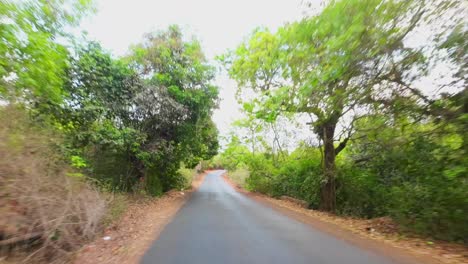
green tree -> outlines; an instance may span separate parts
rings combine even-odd
[[[14,100],[38,101],[51,102],[55,103],[60,102],[64,94],[62,88],[68,56],[65,46],[58,43],[59,38],[62,43],[69,37],[66,33],[67,28],[77,25],[81,18],[92,9],[92,0],[54,0],[50,1],[43,0],[39,1],[0,1],[0,35],[2,39],[0,46],[0,95],[3,99]]]
[[[248,41],[226,56],[220,58],[227,64],[231,78],[238,81],[240,89],[251,88],[256,92],[257,96],[247,104],[260,119],[273,120],[282,112],[297,113],[304,113],[312,116],[311,127],[323,144],[323,173],[320,208],[327,211],[334,211],[336,206],[336,157],[346,146],[355,129],[353,125],[355,121],[373,112],[382,111],[397,104],[417,105],[422,93],[410,85],[414,79],[425,74],[427,62],[420,48],[412,47],[405,42],[406,37],[423,23],[425,18],[444,9],[440,5],[435,8],[428,3],[445,4],[437,1],[414,1],[350,0],[350,1],[331,1],[320,14],[282,27],[275,35],[265,30],[256,30]]]
[[[142,43],[132,48],[132,54],[128,59],[133,66],[143,78],[143,89],[136,95],[134,107],[134,120],[142,120],[135,126],[148,136],[143,148],[146,152],[151,153],[153,166],[168,169],[157,171],[163,179],[165,174],[175,175],[181,161],[192,166],[204,159],[209,159],[216,154],[218,146],[217,133],[215,125],[211,120],[212,111],[217,105],[218,88],[212,84],[214,76],[214,68],[208,64],[201,49],[200,43],[195,39],[185,41],[180,29],[176,26],[171,26],[168,30],[147,35]],[[169,188],[175,179],[166,177],[165,188]]]
[[[149,194],[158,195],[162,191],[186,186],[184,179],[177,172],[182,162],[194,167],[200,160],[209,159],[216,154],[218,146],[216,125],[211,120],[212,109],[216,106],[217,88],[209,83],[214,75],[205,71],[213,70],[203,59],[198,43],[183,43],[181,34],[172,32],[176,27],[168,31],[156,34],[150,45],[147,41],[133,49],[134,55],[123,60],[111,58],[97,43],[90,43],[86,46],[78,49],[69,69],[65,89],[68,94],[64,103],[53,109],[56,117],[62,127],[72,139],[72,152],[77,155],[84,155],[89,161],[88,174],[104,180],[109,179],[116,189],[130,191],[136,183],[144,180]],[[167,64],[173,65],[166,69]]]
[[[263,138],[259,135],[260,133],[263,129],[263,125],[261,120],[255,119],[255,117],[251,115],[250,114],[247,118],[241,119],[234,121],[232,125],[235,127],[246,129],[247,135],[245,135],[246,140],[246,144],[250,145],[250,151],[254,154],[256,153],[259,148],[258,144],[263,142]]]

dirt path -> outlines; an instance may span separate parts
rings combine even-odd
[[[186,192],[172,191],[159,198],[132,203],[122,217],[120,221],[108,229],[92,243],[87,245],[80,250],[76,255],[73,262],[75,264],[105,264],[124,263],[126,264],[139,263],[141,257],[146,250],[157,238],[166,225],[171,221],[178,211],[203,181],[206,174],[202,174],[197,177],[192,185],[192,190]]]

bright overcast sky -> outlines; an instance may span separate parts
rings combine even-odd
[[[142,38],[143,34],[147,32],[166,29],[170,24],[179,24],[186,33],[195,35],[202,43],[205,53],[210,60],[229,49],[233,49],[256,27],[263,26],[275,30],[286,22],[300,19],[306,9],[304,0],[165,0],[97,0],[98,13],[82,22],[81,28],[87,32],[90,39],[99,41],[104,47],[115,55],[124,55],[131,44],[138,43]],[[224,74],[219,74],[216,81],[221,89],[220,94],[221,100],[220,109],[215,111],[214,118],[222,135],[226,134],[232,121],[240,117],[234,94],[236,87],[235,83]],[[318,6],[319,0],[305,1],[313,2],[314,6]]]

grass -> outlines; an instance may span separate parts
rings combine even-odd
[[[249,172],[247,169],[243,168],[239,168],[235,170],[227,173],[228,177],[235,183],[241,187],[245,187],[246,181],[246,180],[249,176]]]
[[[193,169],[185,168],[183,165],[179,170],[179,172],[185,179],[186,184],[185,189],[187,189],[191,187],[192,182],[195,178],[197,174],[198,174],[196,169],[195,168]]]
[[[113,223],[118,221],[127,209],[129,204],[129,202],[128,198],[126,194],[118,193],[114,193],[116,194],[112,194],[112,199],[111,197],[110,201],[107,206],[108,206],[106,213],[102,221],[102,223],[105,227],[109,226]]]

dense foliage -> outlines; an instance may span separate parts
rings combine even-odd
[[[239,85],[238,97],[248,118],[234,125],[245,129],[234,137],[223,153],[213,161],[231,170],[248,168],[250,175],[246,180],[246,187],[276,196],[288,195],[308,201],[311,207],[343,214],[371,217],[390,215],[403,226],[419,233],[466,242],[468,231],[466,224],[468,220],[467,139],[466,39],[466,24],[463,19],[464,5],[457,1],[414,1],[349,0],[343,1],[332,1],[318,14],[284,26],[274,33],[264,29],[257,29],[245,43],[220,58]],[[309,124],[316,143],[303,144],[293,150],[281,146],[276,133],[272,134],[270,130],[280,117],[304,122],[304,116],[310,116]],[[449,63],[443,74],[451,77],[449,81],[434,82],[433,87],[420,87],[421,79],[437,76],[436,65]],[[259,135],[270,144],[259,149],[252,142],[260,142]],[[442,15],[448,18],[441,22],[433,20]],[[420,32],[431,29],[423,37]],[[421,40],[416,45],[414,39]]]
[[[242,102],[245,118],[234,123],[235,130],[223,152],[213,158],[211,166],[229,169],[237,182],[249,189],[275,196],[286,195],[307,201],[311,208],[367,218],[390,216],[405,229],[443,239],[468,243],[468,137],[467,40],[466,4],[459,0],[329,0],[320,13],[280,27],[277,32],[259,28],[236,49],[220,57],[232,79],[238,82],[238,99]],[[97,189],[114,192],[136,192],[157,196],[173,188],[184,189],[195,173],[194,166],[217,155],[218,132],[211,118],[218,101],[218,87],[214,86],[215,69],[205,58],[199,41],[185,37],[177,26],[147,34],[141,42],[131,47],[127,56],[115,58],[98,43],[75,39],[68,31],[94,10],[91,0],[2,0],[0,4],[0,152],[0,211],[0,239],[21,238],[28,232],[43,238],[43,256],[52,259],[49,251],[66,253],[79,247],[99,229],[106,210],[106,200]],[[308,127],[311,139],[291,147],[294,133],[287,129],[299,123]],[[427,78],[435,78],[429,86]]]
[[[218,88],[212,84],[215,71],[205,58],[197,39],[186,41],[178,27],[174,26],[165,31],[148,34],[141,44],[134,46],[128,56],[123,58],[114,58],[97,43],[76,42],[67,30],[78,22],[81,17],[92,10],[90,1],[1,1],[2,23],[0,28],[3,41],[0,45],[0,97],[4,105],[22,105],[35,121],[60,131],[64,135],[63,153],[81,174],[95,179],[97,183],[115,190],[130,191],[140,189],[154,196],[173,188],[183,188],[187,184],[178,171],[182,162],[192,168],[199,162],[215,155],[218,147],[217,130],[211,119],[211,113],[217,104]]]
[[[212,110],[217,106],[218,88],[212,84],[215,72],[205,59],[199,43],[196,39],[186,41],[179,28],[175,26],[146,36],[142,43],[132,48],[128,56],[115,59],[97,43],[75,38],[68,30],[79,24],[80,19],[93,11],[93,2],[86,0],[27,0],[23,1],[0,1],[0,157],[0,238],[9,249],[0,253],[11,253],[16,249],[31,251],[31,255],[25,255],[23,262],[29,262],[32,258],[49,263],[63,263],[70,253],[83,245],[125,209],[120,198],[127,192],[157,196],[168,190],[188,188],[197,171],[193,169],[200,161],[210,159],[218,150],[217,130],[211,119]]]

